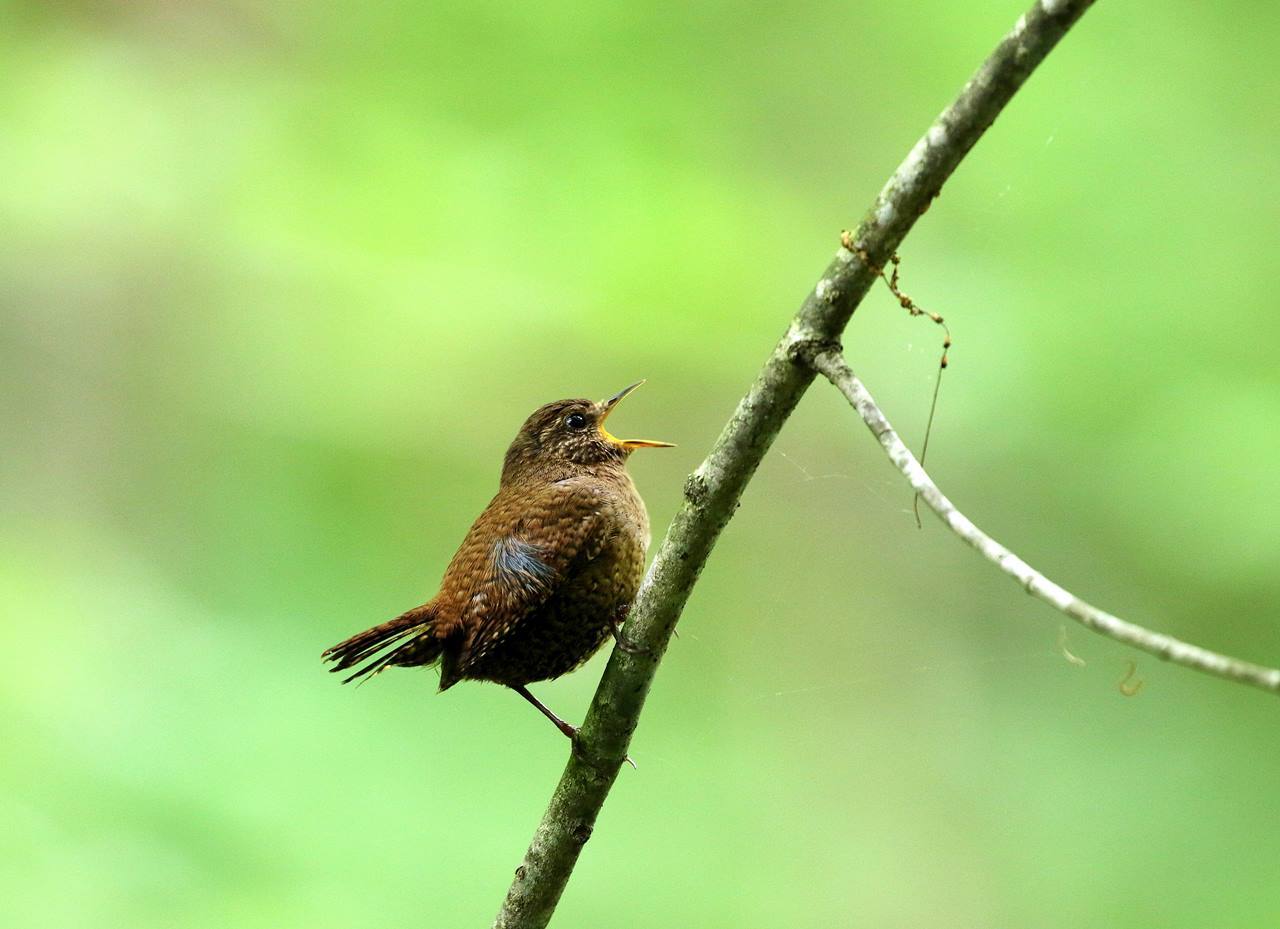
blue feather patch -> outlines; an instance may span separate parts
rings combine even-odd
[[[543,550],[515,536],[508,536],[495,542],[491,554],[491,560],[495,575],[504,585],[535,595],[543,593],[550,587],[556,572],[543,558]]]

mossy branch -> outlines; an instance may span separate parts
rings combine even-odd
[[[660,661],[694,584],[758,465],[815,376],[811,363],[819,353],[837,347],[845,326],[882,267],[957,166],[1037,66],[1082,15],[1094,0],[1039,0],[1019,20],[894,172],[854,235],[854,251],[841,247],[791,322],[704,461],[685,483],[685,498],[657,552],[624,629],[630,647],[613,652],[585,720],[578,741],[495,921],[495,929],[539,929],[547,925],[621,766]]]

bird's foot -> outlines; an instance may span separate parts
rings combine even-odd
[[[652,655],[652,651],[647,648],[632,645],[626,641],[623,635],[623,621],[620,619],[615,619],[611,624],[610,629],[618,649],[629,655]]]
[[[579,736],[580,729],[567,724],[560,730],[570,739],[572,747],[572,751],[585,761],[589,761],[582,752],[582,748]],[[629,755],[624,755],[624,762],[629,765],[634,769],[637,769],[637,765]]]

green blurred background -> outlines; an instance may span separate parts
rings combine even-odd
[[[320,649],[428,597],[462,533],[495,488],[501,453],[530,409],[559,396],[603,396],[647,376],[617,427],[680,443],[632,462],[660,537],[694,469],[809,286],[894,166],[1020,12],[1020,3],[931,2],[878,4],[306,3],[12,2],[0,6],[0,383],[3,393],[0,925],[19,927],[488,926],[566,758],[565,742],[513,694],[473,684],[436,697],[434,672],[393,672],[356,691],[323,672]],[[1275,924],[1280,906],[1280,734],[1275,697],[1160,664],[1071,627],[1072,666],[1059,650],[1062,618],[998,575],[929,519],[916,530],[906,489],[842,399],[815,386],[761,468],[690,601],[623,773],[559,910],[557,927],[1255,927]],[[1100,4],[1050,57],[947,187],[903,249],[905,289],[951,322],[955,339],[930,456],[936,480],[980,524],[1083,597],[1152,627],[1262,662],[1280,663],[1280,389],[1275,257],[1280,250],[1280,10],[1273,3]],[[937,327],[908,317],[878,288],[847,333],[849,357],[906,436],[918,445],[941,344]],[[581,719],[605,656],[537,692],[564,715]],[[1117,691],[1132,656],[1145,687],[1133,698]]]

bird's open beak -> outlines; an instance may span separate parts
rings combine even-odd
[[[642,380],[627,387],[611,398],[602,402],[604,411],[599,421],[599,429],[603,437],[611,443],[628,450],[640,448],[676,447],[671,443],[645,439],[619,439],[608,432],[604,425],[605,421],[624,398],[646,382]]]

